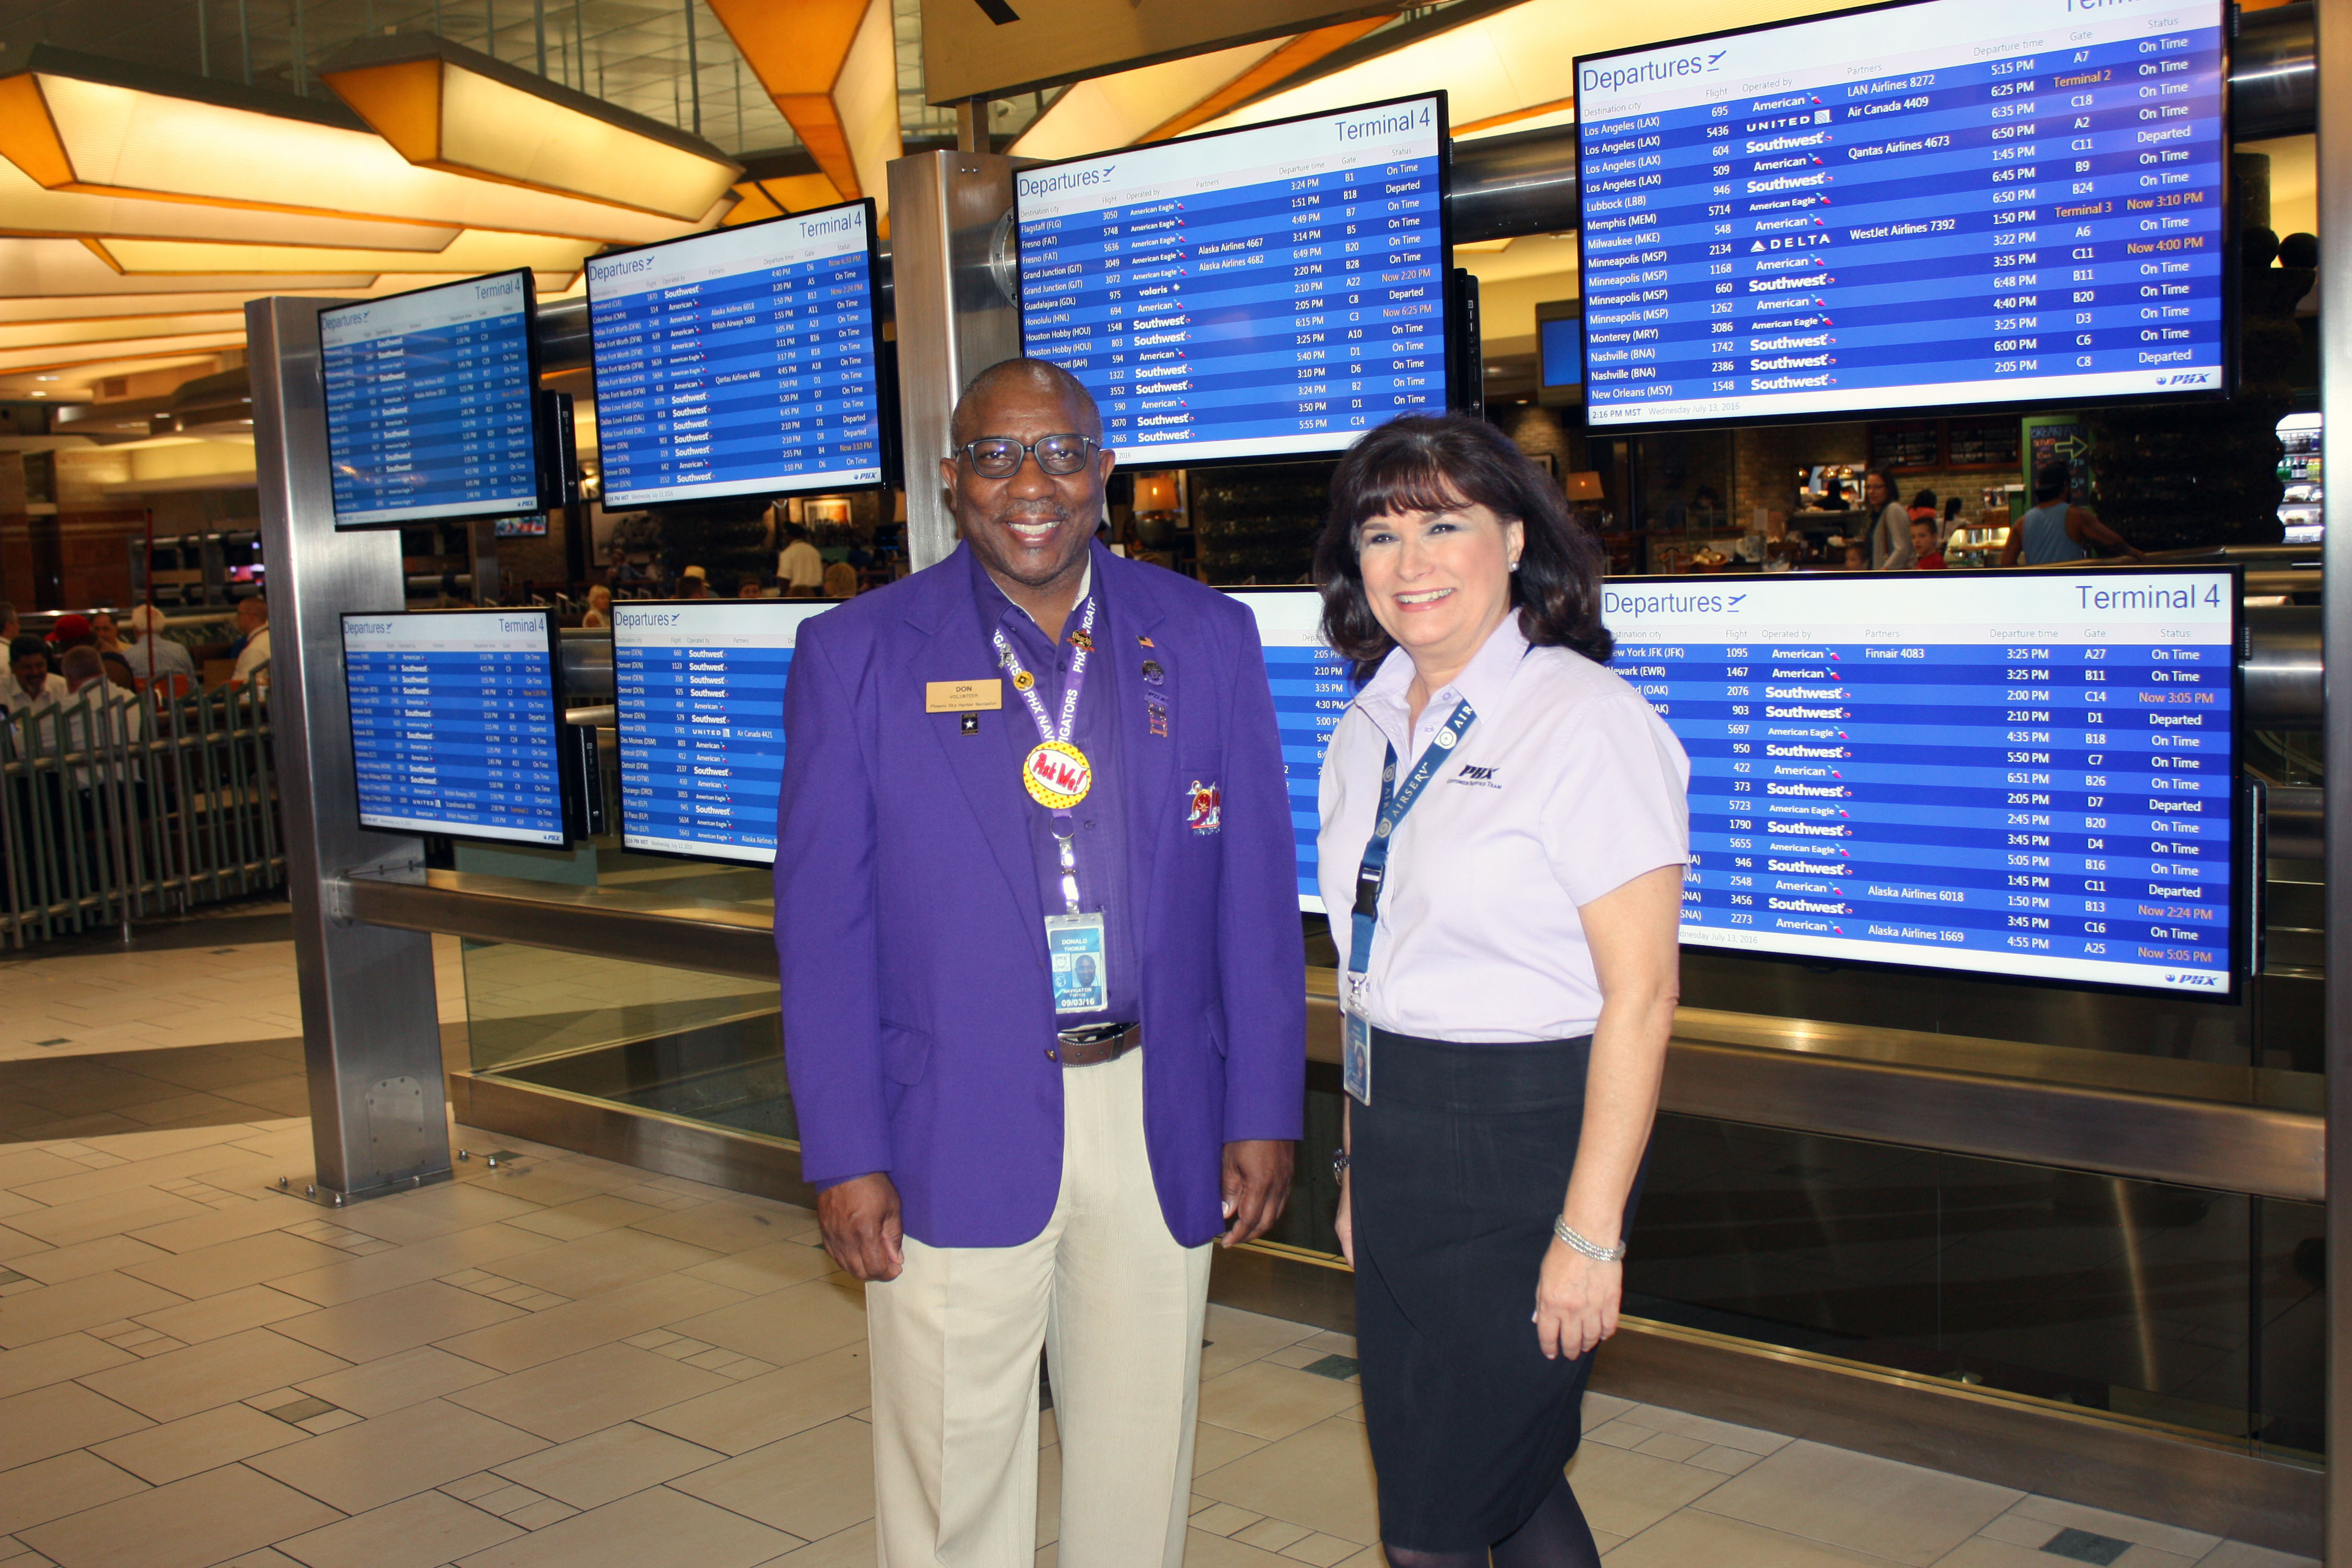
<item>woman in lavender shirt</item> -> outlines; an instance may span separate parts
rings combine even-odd
[[[1340,461],[1317,560],[1329,645],[1355,661],[1360,692],[1334,731],[1321,774],[1319,858],[1323,895],[1340,954],[1350,1057],[1339,1233],[1356,1271],[1358,1342],[1385,1549],[1394,1568],[1579,1568],[1599,1563],[1594,1542],[1562,1470],[1575,1451],[1591,1352],[1618,1325],[1625,1232],[1638,1192],[1678,989],[1677,930],[1687,843],[1686,758],[1673,734],[1607,660],[1598,543],[1567,515],[1558,487],[1489,425],[1449,417],[1401,419],[1370,434]]]

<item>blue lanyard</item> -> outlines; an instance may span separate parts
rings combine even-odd
[[[1385,752],[1381,804],[1371,837],[1361,859],[1352,915],[1352,934],[1349,966],[1350,974],[1365,974],[1377,924],[1378,902],[1393,836],[1428,783],[1475,721],[1475,715],[1468,700],[1461,701],[1424,750],[1419,761],[1401,787],[1396,784],[1397,754],[1392,743]]]

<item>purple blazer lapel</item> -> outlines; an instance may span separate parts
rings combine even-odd
[[[914,713],[941,752],[982,838],[987,843],[1026,920],[1029,939],[1041,963],[1046,956],[1037,872],[1025,830],[1026,805],[1015,768],[1008,762],[1006,746],[992,731],[999,723],[1028,722],[1008,689],[1003,709],[981,714],[982,734],[964,736],[956,715],[924,713],[925,685],[933,681],[970,680],[994,672],[972,627],[969,596],[950,594],[940,615],[928,625],[916,621],[930,637],[912,661],[912,688],[900,701],[911,701]],[[960,583],[962,566],[950,563],[933,569]]]
[[[1123,770],[1126,775],[1130,897],[1139,916],[1135,936],[1146,952],[1153,951],[1155,937],[1147,927],[1158,905],[1153,897],[1157,861],[1180,821],[1174,815],[1175,729],[1183,652],[1168,635],[1163,601],[1150,590],[1146,574],[1162,569],[1127,562],[1096,544],[1097,570],[1116,581],[1119,613],[1107,651],[1118,685]],[[1141,668],[1147,659],[1160,666],[1160,681],[1147,682]],[[1152,705],[1164,714],[1160,734],[1152,734]]]

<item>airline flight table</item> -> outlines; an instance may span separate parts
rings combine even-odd
[[[1591,422],[1609,426],[2011,399],[2217,392],[2223,386],[2223,5],[2210,0],[2163,7],[2047,6],[2035,0],[1937,0],[1579,62]]]
[[[627,848],[772,864],[784,748],[783,694],[799,624],[832,605],[809,602],[738,601],[700,604],[616,605],[614,610],[615,689],[624,844]]]
[[[601,450],[608,503],[637,505],[714,496],[876,483],[882,471],[868,208],[863,202],[596,258],[588,267]]]
[[[1024,353],[1070,369],[1101,404],[1108,447],[1171,447],[1147,456],[1152,461],[1336,450],[1398,414],[1442,411],[1445,399],[1441,152],[1443,115],[1433,97],[1017,172]]]
[[[1227,591],[1247,605],[1256,617],[1265,665],[1276,709],[1296,844],[1299,897],[1303,910],[1323,910],[1318,879],[1318,793],[1321,763],[1331,734],[1356,693],[1348,662],[1320,640],[1322,603],[1315,590]]]
[[[2217,994],[2232,990],[2235,585],[2229,573],[2177,573],[1676,581],[1608,586],[1604,617],[1619,639],[1613,665],[1648,697],[1690,752],[1693,863],[1685,882],[1683,940],[1694,944]]]
[[[347,615],[343,622],[345,674],[350,700],[361,826],[389,830],[443,833],[552,846],[567,843],[559,776],[550,628],[543,611]]]
[[[535,510],[538,499],[531,412],[530,300],[527,275],[517,271],[320,312],[320,336],[336,523],[339,527]]]

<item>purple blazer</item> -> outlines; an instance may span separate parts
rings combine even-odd
[[[775,892],[785,1047],[807,1181],[821,1188],[868,1173],[887,1172],[902,1195],[906,1232],[930,1246],[1010,1247],[1035,1237],[1051,1217],[1061,1183],[1064,1071],[1047,1054],[1055,1031],[1037,872],[1024,816],[1029,806],[997,724],[1031,722],[1013,693],[968,736],[957,713],[925,713],[926,683],[996,677],[961,549],[957,557],[813,618],[801,627],[787,690]],[[1090,679],[1118,681],[1130,897],[1140,973],[1147,1144],[1160,1206],[1173,1237],[1190,1247],[1222,1233],[1221,1152],[1225,1142],[1300,1136],[1304,1079],[1304,976],[1292,827],[1277,728],[1253,617],[1241,605],[1181,575],[1116,556],[1095,543],[1092,566],[1117,623]],[[1165,704],[1168,735],[1151,734],[1147,699]],[[1213,811],[1195,800],[1195,786],[1221,792]],[[1165,670],[1161,685],[1144,683],[1146,658]]]

